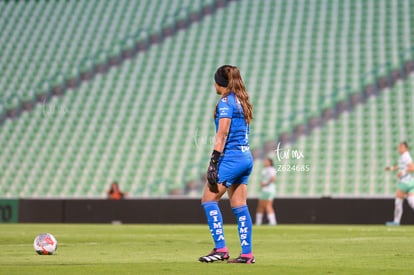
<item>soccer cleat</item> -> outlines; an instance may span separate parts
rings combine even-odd
[[[205,256],[200,257],[199,260],[201,262],[209,263],[217,261],[223,261],[229,259],[229,255],[228,251],[220,252],[218,252],[216,248],[214,248],[211,253]]]
[[[390,222],[386,222],[385,225],[388,226],[400,226],[400,223],[392,221],[388,221]]]
[[[251,264],[255,263],[255,258],[253,256],[249,257],[245,257],[240,255],[240,256],[234,259],[231,259],[226,262],[229,263],[236,263],[247,264]]]

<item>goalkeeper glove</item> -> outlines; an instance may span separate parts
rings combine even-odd
[[[215,150],[214,150],[211,156],[210,162],[207,173],[207,178],[209,185],[210,192],[211,191],[215,193],[218,193],[218,189],[217,185],[218,179],[218,167],[219,159],[221,155],[221,153]]]

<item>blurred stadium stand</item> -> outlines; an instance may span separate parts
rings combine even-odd
[[[254,196],[260,176],[261,158],[267,155],[277,158],[274,151],[279,140],[283,148],[302,150],[304,158],[296,161],[276,162],[277,165],[309,165],[310,172],[287,172],[279,174],[279,196],[388,196],[393,193],[393,177],[383,175],[383,166],[393,163],[397,158],[395,146],[400,140],[412,137],[414,79],[409,75],[414,57],[414,6],[412,1],[337,0],[253,1],[125,1],[0,2],[0,45],[7,45],[0,49],[0,184],[0,197],[102,197],[111,180],[117,180],[131,196],[161,196],[169,194],[199,194],[214,135],[212,112],[217,97],[214,92],[212,74],[219,65],[229,63],[240,67],[255,108],[255,118],[252,128],[251,144],[256,158],[256,167],[251,180],[250,191]]]

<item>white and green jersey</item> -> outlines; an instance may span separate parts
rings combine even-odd
[[[412,159],[408,151],[407,151],[401,155],[399,159],[398,166],[398,171],[401,172],[405,172],[408,167],[409,164],[412,163]],[[413,175],[412,177],[411,173],[406,173],[405,175],[400,178],[400,181],[404,183],[405,183],[409,182],[413,180]]]
[[[274,167],[270,166],[269,167],[265,167],[263,171],[262,172],[262,183],[268,183],[271,178],[276,176],[276,170]],[[262,191],[267,192],[275,192],[275,183],[273,182],[269,184],[263,187],[262,186]]]

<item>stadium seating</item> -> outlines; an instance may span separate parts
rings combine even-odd
[[[179,194],[191,184],[191,195],[198,195],[201,176],[206,168],[214,134],[212,111],[217,98],[214,92],[212,75],[218,66],[225,63],[236,64],[240,67],[255,107],[255,118],[252,127],[251,146],[261,148],[266,141],[275,140],[282,129],[291,127],[289,119],[293,117],[299,125],[309,113],[321,113],[320,99],[331,95],[336,88],[348,85],[351,91],[358,91],[363,84],[361,78],[366,72],[388,62],[392,71],[401,65],[400,53],[411,45],[413,34],[410,25],[412,18],[410,1],[261,1],[231,1],[223,8],[156,43],[116,67],[105,70],[77,88],[37,105],[29,112],[23,112],[14,120],[6,119],[0,127],[0,195],[7,197],[103,197],[110,182],[116,179],[131,196],[164,196],[170,193]],[[122,50],[118,40],[128,44],[128,37],[138,34],[150,39],[169,34],[156,26],[169,27],[171,11],[179,21],[186,19],[185,10],[201,10],[215,1],[119,1],[119,5],[107,1],[63,2],[0,2],[0,33],[0,44],[8,46],[0,50],[0,94],[4,99],[0,107],[0,118],[23,98],[33,98],[44,89],[49,90],[67,78],[76,78],[80,73],[105,62]],[[287,146],[303,150],[305,158],[298,163],[310,164],[310,173],[280,173],[278,194],[287,196],[354,195],[389,195],[393,189],[390,183],[376,184],[382,180],[382,165],[395,158],[394,145],[410,130],[396,130],[409,125],[409,120],[401,120],[391,136],[389,129],[376,127],[389,125],[401,115],[393,111],[413,88],[413,82],[411,78],[337,118],[327,122],[323,127]],[[251,182],[257,183],[260,177],[261,161],[258,157]],[[251,195],[257,194],[257,184],[251,184]],[[399,95],[399,100],[391,100],[394,93]],[[331,158],[340,151],[341,157]],[[40,18],[27,21],[21,18]]]
[[[414,131],[412,125],[414,114],[412,110],[414,99],[412,92],[414,88],[414,75],[410,75],[406,81],[398,81],[392,89],[384,90],[381,95],[369,98],[367,104],[357,106],[352,112],[344,113],[339,119],[330,121],[322,128],[314,130],[310,136],[300,138],[297,143],[286,147],[296,148],[303,151],[304,158],[298,161],[292,161],[288,163],[301,165],[309,164],[311,170],[307,173],[279,173],[279,179],[280,193],[288,195],[305,195],[318,196],[322,195],[351,196],[385,196],[391,194],[395,191],[396,178],[394,173],[386,173],[383,169],[387,166],[396,164],[399,156],[397,150],[398,143],[405,140],[410,144]]]
[[[99,59],[99,54],[117,51],[116,46],[127,43],[127,38],[142,28],[150,29],[154,26],[162,25],[166,18],[170,17],[182,7],[201,9],[207,1],[171,1],[165,2],[160,0],[152,1],[134,1],[126,0],[111,2],[93,0],[91,1],[56,1],[52,3],[45,1],[33,1],[29,2],[7,1],[1,2],[0,15],[0,42],[2,46],[0,53],[0,69],[2,73],[0,85],[0,98],[5,100],[11,96],[18,94],[23,97],[35,89],[45,80],[52,80],[57,73],[68,73],[75,68],[82,67],[86,57]]]

